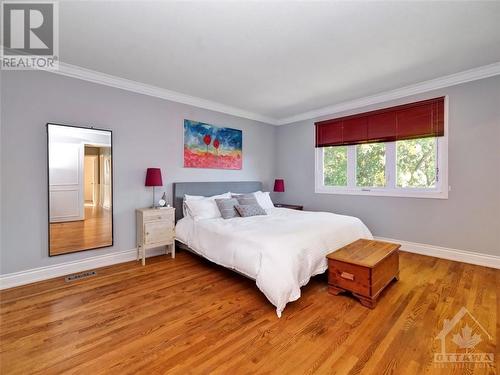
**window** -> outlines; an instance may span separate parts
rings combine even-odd
[[[316,192],[321,193],[371,195],[443,198],[447,198],[447,185],[442,182],[446,180],[445,159],[446,137],[429,137],[415,139],[381,143],[371,143],[343,146],[335,146],[316,148]]]
[[[361,187],[382,187],[386,186],[385,168],[386,160],[386,153],[385,151],[386,147],[384,143],[372,143],[370,144],[364,144],[356,145],[356,186]]]
[[[336,147],[331,147],[323,148],[324,152],[324,165],[323,182],[325,186],[347,186],[347,146],[338,146]]]
[[[447,123],[447,98],[443,96],[434,98],[321,121],[315,122],[316,167],[315,172],[315,192],[320,193],[366,195],[431,198],[447,198],[449,189],[447,179],[447,139],[448,134]]]
[[[436,188],[437,166],[437,142],[436,138],[423,138],[421,139],[396,141],[396,168],[397,177],[396,186],[400,188]]]

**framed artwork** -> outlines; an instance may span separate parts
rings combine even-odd
[[[184,120],[184,167],[197,168],[229,169],[236,170],[242,169],[242,131],[237,129],[219,127],[204,123],[188,120]]]

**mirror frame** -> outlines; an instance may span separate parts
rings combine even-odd
[[[85,251],[114,247],[114,166],[113,143],[113,134],[112,130],[93,127],[94,126],[81,126],[64,124],[53,122],[47,122],[45,128],[46,126],[46,163],[47,181],[46,185],[47,191],[47,232],[48,256],[51,257],[67,255],[78,253]],[[49,151],[50,144],[49,135],[49,125],[54,125],[82,129],[88,129],[107,132],[110,132],[111,154],[111,244],[109,245],[95,247],[64,253],[52,255],[50,249],[50,174]]]

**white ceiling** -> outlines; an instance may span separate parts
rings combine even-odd
[[[63,62],[223,104],[275,119],[287,118],[306,112],[500,61],[500,2],[142,2],[79,2],[65,1],[60,3],[60,57]]]

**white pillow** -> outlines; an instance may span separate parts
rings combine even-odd
[[[184,200],[186,201],[190,200],[209,199],[222,199],[229,198],[231,197],[231,193],[229,192],[218,195],[210,196],[209,197],[192,195],[184,195]]]
[[[184,201],[200,199],[206,198],[203,196],[187,195],[188,194],[184,195]]]
[[[270,197],[270,193],[268,192],[266,192],[258,191],[254,193],[256,199],[259,205],[266,210],[274,208],[274,205]]]
[[[194,215],[192,211],[190,211],[190,206],[186,203],[190,202],[204,200],[212,200],[216,207],[218,211],[218,209],[215,203],[215,199],[220,199],[231,198],[231,193],[228,192],[223,194],[211,196],[209,197],[190,195],[184,195],[183,209],[183,213],[184,217],[189,216],[193,218],[195,218],[195,213]],[[220,212],[219,210],[219,215],[215,217],[221,217]]]
[[[206,219],[217,218],[222,216],[214,199],[196,199],[194,200],[189,200],[185,202],[186,207],[187,206],[189,214],[194,220]]]
[[[203,196],[185,195],[184,196],[182,208],[183,210],[183,217],[191,216],[187,207],[186,202],[186,201],[191,200],[203,199],[204,198]]]

